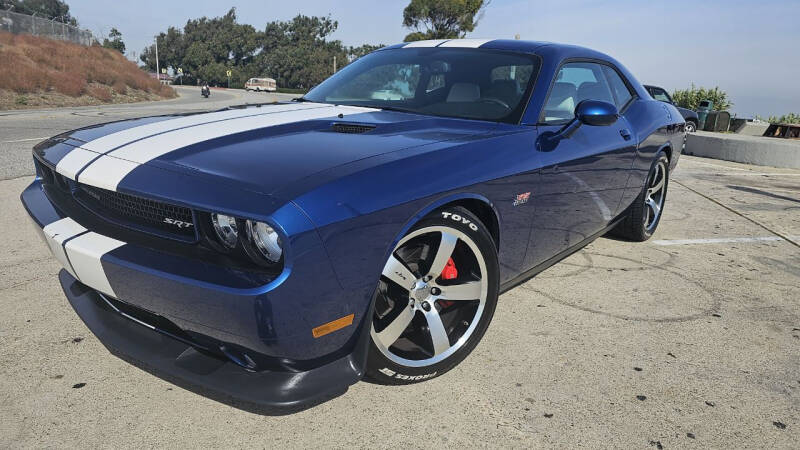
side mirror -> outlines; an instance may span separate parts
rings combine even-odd
[[[575,118],[582,123],[591,126],[608,126],[613,124],[618,120],[619,116],[616,106],[604,101],[590,100],[584,100],[579,103],[575,110]]]
[[[608,126],[613,124],[618,120],[619,116],[616,106],[607,102],[592,100],[584,100],[579,103],[575,109],[575,117],[568,123],[559,130],[555,132],[546,132],[539,137],[538,148],[542,151],[553,151],[557,146],[559,141],[570,138],[583,124],[590,126]]]

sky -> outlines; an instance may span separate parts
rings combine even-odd
[[[670,0],[492,0],[474,31],[467,38],[502,38],[547,41],[583,45],[609,54],[626,66],[642,83],[659,85],[669,90],[691,86],[719,87],[728,93],[734,104],[731,110],[741,116],[800,113],[800,60],[795,51],[800,38],[800,0]],[[251,24],[260,31],[271,20],[288,20],[297,15],[330,15],[340,23],[333,37],[348,45],[400,43],[409,30],[402,27],[402,11],[410,0],[241,0],[228,3],[218,0],[140,0],[134,1],[68,0],[71,13],[100,39],[114,26],[121,31],[131,57],[151,43],[153,36],[171,26],[182,28],[188,19],[221,16],[231,7],[236,7],[238,22]]]

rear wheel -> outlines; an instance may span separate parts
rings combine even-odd
[[[669,161],[662,150],[657,156],[653,164],[640,194],[630,207],[625,218],[614,230],[614,234],[635,241],[646,241],[652,236],[660,222],[666,200],[666,196],[669,179]]]
[[[480,220],[464,208],[454,207],[441,210],[422,220],[397,244],[385,265],[379,282],[371,331],[371,340],[366,378],[381,384],[407,384],[422,381],[442,374],[453,368],[471,352],[483,336],[494,314],[499,288],[499,272],[495,247],[492,238]]]
[[[693,121],[686,121],[686,123],[685,128],[687,133],[693,133],[697,130],[697,126],[695,122]]]

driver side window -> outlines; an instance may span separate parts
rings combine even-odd
[[[578,62],[564,64],[559,71],[543,110],[541,122],[545,124],[564,124],[573,118],[575,108],[582,100],[598,100],[614,104],[612,93],[602,69],[602,64]]]

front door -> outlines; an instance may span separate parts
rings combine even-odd
[[[559,141],[555,148],[538,148],[542,168],[534,197],[535,204],[531,247],[526,258],[529,268],[585,240],[603,229],[617,216],[635,152],[635,135],[625,117],[621,115],[617,122],[609,126],[593,126],[583,125],[570,137]],[[574,117],[574,108],[584,99],[600,100],[623,107],[632,99],[616,92],[620,88],[606,71],[609,67],[596,63],[577,62],[565,64],[561,67],[544,108],[539,127],[539,134],[557,131]]]

